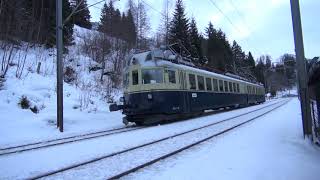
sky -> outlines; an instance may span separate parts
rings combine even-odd
[[[216,29],[222,28],[231,44],[234,39],[241,45],[242,49],[246,52],[251,51],[254,57],[257,58],[261,55],[267,54],[272,56],[273,61],[278,61],[279,57],[285,53],[294,54],[294,45],[290,4],[290,0],[182,0],[186,9],[186,13],[188,18],[195,17],[199,31],[203,34],[210,20]],[[320,23],[318,23],[320,2],[319,0],[300,0],[300,4],[304,42],[305,58],[312,58],[316,56],[320,56]],[[150,34],[155,33],[159,26],[161,15],[159,12],[163,12],[164,4],[163,0],[139,0],[145,4],[151,27]],[[90,7],[91,21],[96,22],[100,20],[101,9],[104,2]],[[127,0],[119,0],[113,4],[122,11],[127,11]],[[173,14],[176,0],[169,0],[169,11]],[[88,4],[92,4],[101,0],[87,0]],[[137,2],[138,0],[133,0]]]

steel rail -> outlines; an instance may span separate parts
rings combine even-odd
[[[282,106],[288,103],[289,101],[286,102],[266,112],[248,120],[231,127],[205,138],[200,140],[196,142],[178,149],[174,151],[157,158],[142,164],[131,169],[111,177],[107,179],[110,180],[118,179],[124,176],[128,175],[141,169],[151,165],[164,159],[168,158],[177,154],[183,151],[191,148],[202,143],[212,139],[213,138],[219,136],[237,128],[246,124],[265,115]]]
[[[123,150],[106,155],[95,158],[81,163],[75,164],[56,170],[37,175],[33,177],[27,178],[30,179],[38,179],[46,177],[69,170],[82,166],[96,162],[102,160],[118,155],[135,150],[141,148],[151,145],[170,139],[190,133],[196,131],[209,127],[228,121],[236,118],[250,114],[255,112],[272,106],[277,104],[284,103],[281,106],[285,104],[290,100],[285,100],[283,101],[277,102],[257,109],[231,117],[222,120],[217,122],[212,123],[199,127],[183,132],[156,140],[140,145],[136,146]],[[143,167],[141,167],[137,169],[141,169]],[[125,174],[125,172],[124,172],[120,174]],[[254,119],[258,118],[259,117],[255,117]],[[277,106],[277,108],[280,107],[280,106]],[[275,109],[268,111],[269,112],[273,110]],[[265,112],[263,115],[266,114]],[[258,116],[261,117],[262,115]],[[286,101],[285,102],[285,103],[282,102]]]

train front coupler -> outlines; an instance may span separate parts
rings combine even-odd
[[[123,106],[124,100],[123,96],[122,98],[121,96],[120,101],[122,104],[118,104],[116,103],[110,104],[109,109],[110,112],[122,110],[124,109],[124,104]]]

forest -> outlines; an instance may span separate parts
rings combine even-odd
[[[199,30],[195,18],[189,16],[186,12],[183,0],[176,0],[174,8],[170,12],[167,7],[168,0],[164,0],[163,10],[159,12],[161,21],[156,33],[150,32],[150,20],[147,13],[154,10],[149,4],[142,0],[137,3],[132,0],[128,0],[126,10],[122,12],[115,6],[113,1],[105,1],[102,9],[95,8],[101,13],[99,22],[92,22],[87,0],[63,0],[63,17],[64,21],[63,38],[66,57],[71,46],[76,46],[74,36],[74,29],[75,25],[97,32],[93,34],[85,34],[85,42],[81,46],[81,52],[99,64],[99,67],[88,67],[93,71],[102,69],[101,83],[111,83],[110,87],[121,88],[121,80],[122,61],[135,49],[145,50],[159,47],[164,45],[179,44],[185,48],[181,55],[192,57],[193,63],[197,66],[206,68],[219,73],[232,73],[250,80],[263,83],[267,91],[273,94],[277,91],[292,88],[295,84],[296,77],[295,62],[295,56],[284,52],[282,56],[276,59],[267,54],[255,58],[250,49],[244,50],[235,40],[231,41],[228,37],[219,27],[215,26],[215,22],[209,22],[205,30]],[[0,45],[3,52],[1,59],[1,68],[0,75],[3,80],[9,67],[15,49],[23,49],[27,51],[37,46],[42,46],[48,49],[55,47],[56,23],[55,13],[56,9],[55,1],[37,0],[2,0],[0,4]],[[72,76],[72,66],[65,66],[65,77]],[[110,77],[110,82],[103,82],[104,75]],[[20,70],[24,67],[24,61],[21,61]],[[19,77],[19,69],[16,76]],[[70,16],[72,12],[77,12]],[[106,65],[110,67],[105,69]]]

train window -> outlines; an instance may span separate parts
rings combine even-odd
[[[168,70],[169,82],[170,83],[171,83],[175,84],[176,82],[176,80],[175,71],[171,70]]]
[[[236,85],[236,83],[233,83],[233,92],[237,92]]]
[[[137,85],[139,83],[138,70],[133,70],[132,73],[132,85]]]
[[[219,91],[222,92],[224,91],[223,85],[223,81],[221,80],[219,80]]]
[[[123,87],[126,88],[128,87],[129,83],[129,73],[127,73],[129,72],[125,73],[123,80]]]
[[[225,92],[228,92],[229,90],[228,86],[228,82],[226,81],[224,81]]]
[[[152,56],[150,52],[146,57],[145,61],[149,61],[152,60]]]
[[[206,85],[207,91],[212,91],[212,83],[211,78],[206,78]]]
[[[237,86],[237,92],[240,93],[240,88],[238,83]]]
[[[161,69],[146,69],[142,70],[142,80],[143,84],[148,84],[163,83],[163,70]]]
[[[218,91],[218,81],[215,79],[213,79],[213,89],[214,91]]]
[[[229,82],[229,89],[231,93],[233,91],[232,82]]]
[[[197,76],[198,84],[198,89],[201,90],[205,90],[204,79],[204,77],[202,76]]]
[[[190,89],[194,89],[195,91],[196,87],[196,82],[195,75],[193,74],[189,74],[189,79]]]

